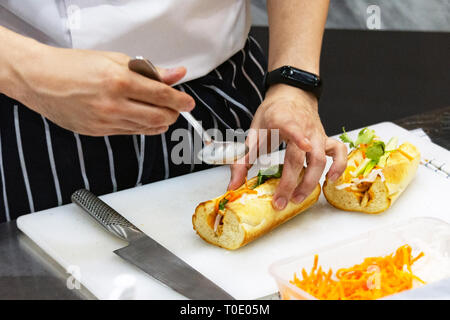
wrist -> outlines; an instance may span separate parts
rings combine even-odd
[[[314,59],[310,61],[306,60],[299,61],[297,60],[292,60],[284,58],[279,60],[269,62],[268,67],[268,72],[275,70],[283,66],[288,65],[314,74],[319,75],[319,62],[314,60]]]
[[[318,110],[318,101],[316,96],[311,92],[306,91],[302,89],[292,86],[286,84],[279,83],[277,84],[271,85],[266,92],[265,100],[272,100],[274,99],[279,100],[300,100],[304,102],[303,105],[312,109],[316,111]]]
[[[31,64],[39,64],[39,58],[42,54],[43,51],[47,46],[34,40],[15,33],[4,28],[0,28],[0,41],[8,44],[7,50],[0,50],[0,92],[5,94],[15,99],[19,100],[24,91],[25,83],[24,74]]]

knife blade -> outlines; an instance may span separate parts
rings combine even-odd
[[[108,231],[120,238],[129,242],[128,246],[114,251],[113,252],[125,260],[133,264],[157,280],[190,299],[215,300],[233,300],[234,298],[213,282],[200,273],[156,241],[145,234],[117,212],[89,191],[85,189],[80,189],[73,193],[71,197],[72,201],[87,212]]]

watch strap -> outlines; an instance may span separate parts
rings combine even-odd
[[[322,81],[319,76],[309,72],[289,66],[284,66],[279,68],[265,74],[264,79],[264,83],[265,91],[267,91],[270,86],[274,84],[281,83],[296,87],[312,93],[318,98],[319,100],[322,92]]]

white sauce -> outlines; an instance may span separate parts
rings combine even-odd
[[[237,201],[241,202],[240,203],[245,205],[245,203],[249,200],[255,199],[263,195],[272,195],[272,192],[263,188],[262,190],[261,188],[255,191],[257,191],[257,194],[244,193]]]
[[[353,178],[350,183],[346,183],[339,185],[335,186],[336,189],[341,190],[352,186],[356,186],[361,183],[364,182],[374,182],[379,175],[381,177],[381,181],[384,182],[385,178],[382,172],[382,169],[373,169],[368,175],[368,176],[362,179],[357,178]]]

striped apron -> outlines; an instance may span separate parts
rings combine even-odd
[[[21,215],[69,203],[71,194],[77,189],[85,188],[97,195],[105,194],[173,177],[208,168],[207,164],[176,164],[171,161],[171,150],[179,141],[171,141],[171,133],[178,128],[189,129],[189,140],[193,142],[193,135],[197,134],[186,120],[180,116],[167,132],[160,135],[149,136],[139,135],[122,135],[99,137],[84,136],[64,129],[24,106],[19,102],[0,94],[0,222],[12,220]],[[177,86],[176,88],[186,92],[196,100],[196,106],[192,112],[193,116],[202,122],[204,129],[217,128],[225,135],[225,129],[240,129],[247,130],[250,126],[253,115],[263,98],[263,78],[266,67],[266,59],[259,45],[254,38],[249,37],[243,49],[205,76]]]

